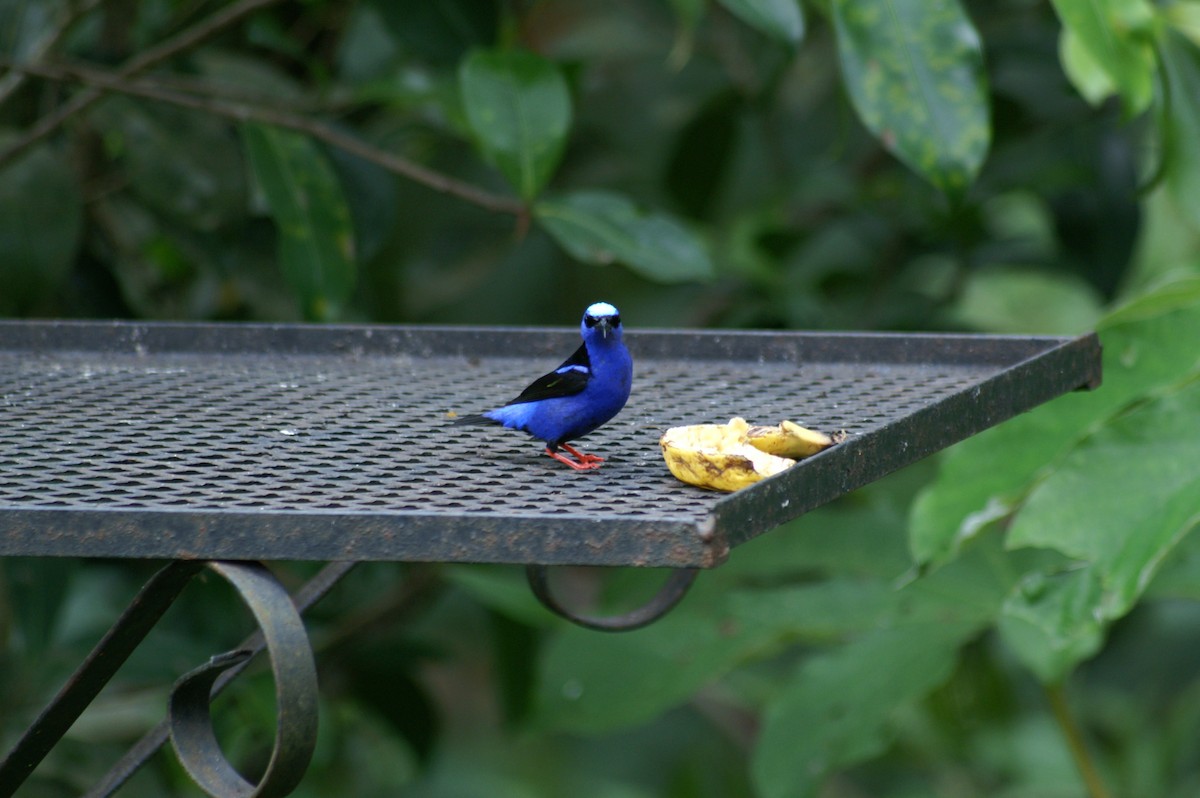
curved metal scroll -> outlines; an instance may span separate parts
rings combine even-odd
[[[658,593],[645,605],[625,614],[603,617],[578,614],[566,608],[552,592],[549,582],[549,567],[542,565],[529,565],[526,569],[527,578],[532,591],[541,603],[557,615],[580,626],[599,631],[630,631],[646,626],[661,618],[681,601],[696,579],[700,569],[675,569]]]
[[[276,687],[277,723],[275,745],[267,768],[257,786],[243,778],[224,757],[214,734],[209,702],[214,683],[225,671],[245,667],[253,653],[241,649],[213,657],[210,662],[181,677],[172,690],[169,711],[170,736],[178,757],[190,776],[209,794],[221,798],[274,798],[287,795],[298,785],[312,757],[317,735],[317,683],[315,662],[303,623],[288,593],[262,564],[246,562],[209,562],[208,567],[230,582],[252,613],[266,643]]]

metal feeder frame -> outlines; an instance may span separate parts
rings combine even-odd
[[[175,683],[166,720],[134,746],[88,795],[109,796],[169,738],[189,775],[210,795],[265,798],[290,794],[307,768],[316,737],[316,670],[300,615],[361,561],[512,563],[526,565],[531,590],[548,609],[575,623],[607,632],[645,627],[678,604],[701,570],[719,566],[736,546],[876,479],[1068,391],[1100,385],[1100,345],[1094,333],[1074,338],[969,335],[691,331],[638,331],[626,334],[635,362],[635,391],[623,413],[582,443],[608,459],[596,472],[573,472],[545,457],[536,441],[508,430],[451,426],[449,419],[503,402],[578,346],[578,332],[558,329],[95,322],[0,322],[0,556],[168,559],[0,765],[0,797],[13,795],[195,575],[206,568],[234,586],[259,628],[240,648],[214,657]],[[672,425],[727,421],[734,414],[762,424],[788,419],[825,431],[846,431],[844,442],[733,495],[703,491],[674,481],[662,463],[657,438]],[[209,701],[262,649],[269,654],[277,692],[277,741],[267,769],[256,785],[246,781],[224,758],[212,732]],[[563,565],[658,567],[672,569],[661,591],[644,606],[626,615],[596,618],[569,608],[554,594],[548,569]],[[292,597],[260,561],[313,559],[330,563]]]

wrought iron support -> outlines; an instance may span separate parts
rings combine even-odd
[[[550,585],[549,568],[543,565],[529,565],[526,569],[527,579],[534,594],[543,605],[559,616],[580,626],[599,631],[617,632],[634,630],[646,626],[662,617],[679,603],[689,590],[699,573],[699,568],[674,569],[666,582],[648,603],[625,614],[604,617],[581,614],[567,608],[554,594]]]
[[[315,748],[318,722],[317,676],[314,658],[303,622],[285,588],[259,563],[212,562],[208,566],[230,583],[250,610],[262,634],[269,655],[276,688],[276,737],[269,763],[260,781],[254,785],[241,776],[224,756],[215,737],[210,712],[210,699],[215,682],[226,670],[246,664],[255,652],[239,649],[214,657],[206,664],[181,677],[171,693],[169,714],[171,739],[179,759],[193,780],[207,793],[218,798],[276,798],[290,794],[303,777]]]
[[[175,561],[164,567],[147,582],[130,605],[107,632],[0,764],[0,798],[12,796],[49,752],[58,742],[142,641],[204,563],[195,561]]]
[[[109,798],[151,758],[170,738],[171,723],[168,717],[150,730],[115,763],[104,777],[83,798]],[[335,584],[358,563],[351,561],[341,561],[328,564],[323,569],[296,592],[293,601],[297,611],[302,614],[323,598]],[[218,675],[210,693],[210,700],[214,698],[250,663],[248,659],[245,663],[231,666]],[[252,652],[253,656],[264,650],[267,644],[260,629],[252,633],[235,650]]]
[[[12,796],[152,629],[195,574],[206,566],[228,580],[249,608],[259,627],[235,651],[221,655],[181,678],[172,691],[169,717],[149,732],[118,761],[100,783],[87,794],[88,798],[105,798],[121,787],[170,737],[185,768],[209,795],[233,798],[269,798],[291,793],[306,769],[316,737],[316,675],[311,649],[299,615],[321,599],[356,563],[339,561],[328,565],[291,597],[262,564],[246,562],[174,561],[155,574],[0,764],[0,798]],[[269,767],[258,785],[252,785],[235,772],[221,754],[212,735],[209,702],[263,649],[270,655],[276,683],[278,721],[275,747]]]

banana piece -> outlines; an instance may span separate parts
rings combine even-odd
[[[746,441],[759,450],[774,455],[798,460],[815,454],[831,446],[837,441],[834,437],[819,431],[806,428],[785,419],[778,426],[750,426],[746,433]]]
[[[845,433],[830,435],[785,420],[776,426],[751,426],[743,418],[734,417],[726,424],[706,424],[669,428],[659,440],[665,462],[673,475],[685,483],[712,490],[735,491],[782,471],[791,466],[799,459],[810,456],[845,439]]]
[[[671,428],[664,433],[659,442],[666,464],[676,478],[688,484],[719,491],[735,491],[786,469],[795,463],[794,459],[779,457],[760,450],[747,442],[747,434],[751,428],[744,419],[735,417],[726,425],[706,424]]]

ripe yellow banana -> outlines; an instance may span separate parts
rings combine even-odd
[[[673,475],[683,482],[712,490],[735,491],[784,470],[794,464],[798,458],[811,455],[835,443],[834,438],[799,426],[791,422],[785,422],[777,427],[751,427],[743,418],[735,417],[726,425],[706,424],[670,428],[659,440],[666,464]]]
[[[749,428],[746,434],[747,442],[756,448],[773,455],[794,459],[801,459],[815,454],[836,443],[835,438],[822,432],[806,428],[785,419],[779,425],[771,427],[763,426],[754,426]]]

